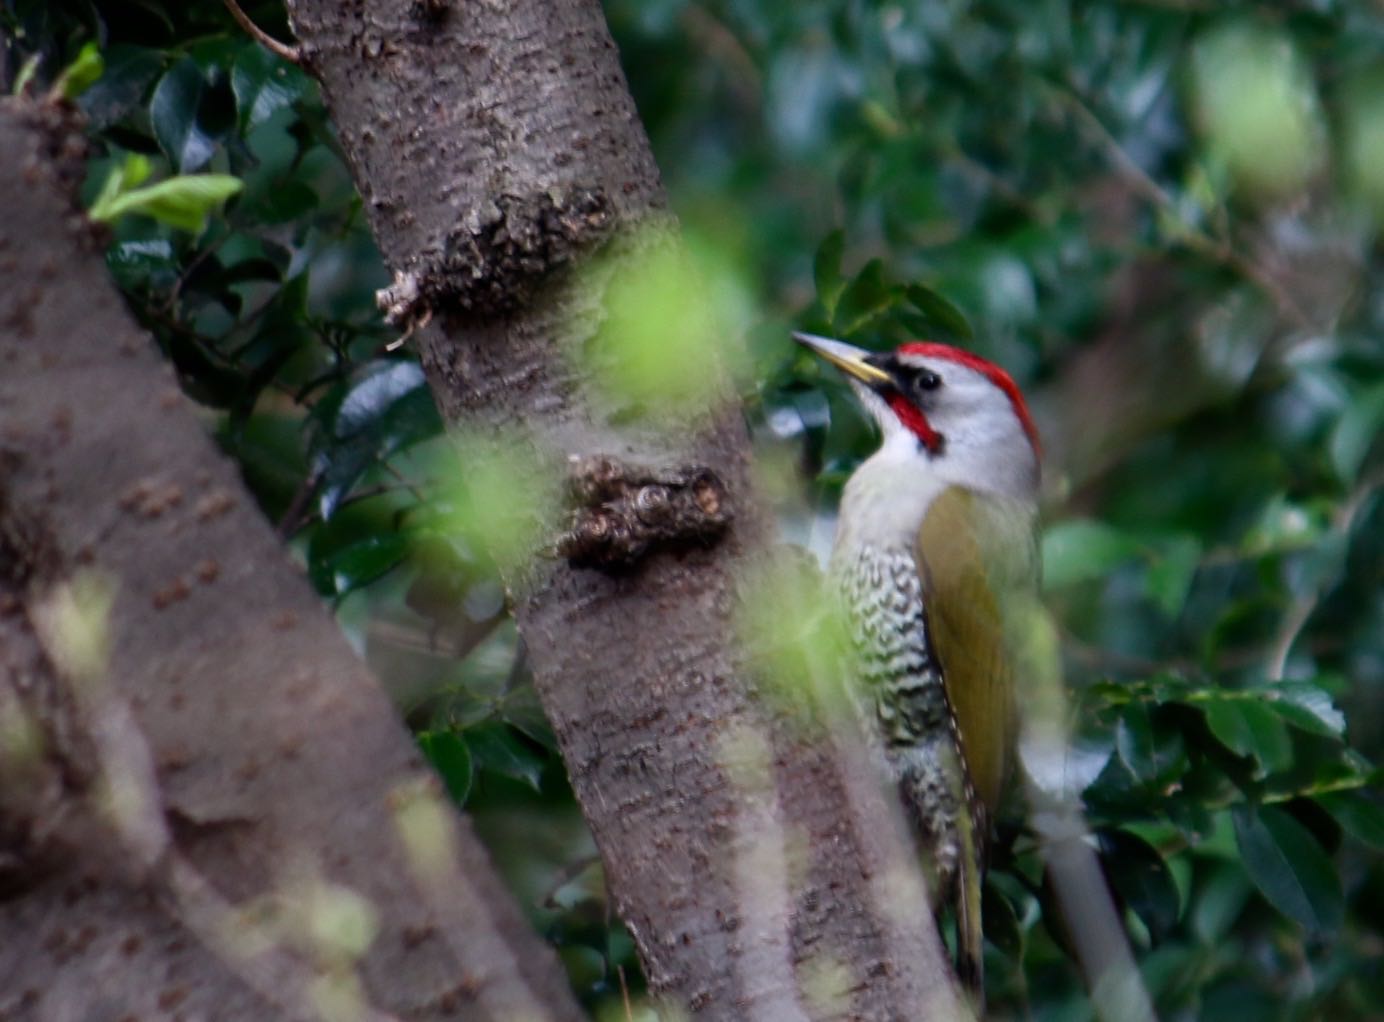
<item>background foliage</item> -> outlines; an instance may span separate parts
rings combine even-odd
[[[1384,821],[1374,766],[1384,745],[1384,450],[1384,310],[1379,230],[1384,204],[1384,11],[1360,2],[824,2],[607,0],[607,12],[670,192],[719,297],[724,332],[752,356],[745,388],[764,484],[790,538],[818,548],[829,542],[835,494],[872,439],[838,383],[788,350],[790,323],[880,346],[919,334],[962,342],[1009,368],[1034,398],[1047,446],[1046,590],[1062,627],[1080,734],[1067,773],[1081,788],[1148,985],[1164,1018],[1364,1018],[1381,1010]],[[630,943],[607,907],[597,864],[531,691],[492,562],[455,520],[466,517],[485,466],[445,472],[439,419],[413,357],[380,322],[372,291],[387,282],[320,101],[309,79],[247,41],[216,3],[5,2],[5,78],[18,87],[74,94],[89,116],[93,147],[86,199],[112,229],[108,265],[275,522],[388,685],[456,798],[471,810],[536,923],[558,944],[583,997],[616,1014],[620,984],[640,986]],[[1006,826],[986,896],[991,1006],[998,1016],[1075,1019],[1088,1012],[1030,842],[1017,820]],[[251,4],[257,23],[287,40],[281,9]]]

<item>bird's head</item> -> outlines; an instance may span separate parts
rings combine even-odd
[[[1038,434],[1020,390],[1008,373],[997,365],[961,349],[934,342],[907,342],[891,352],[874,353],[834,340],[798,333],[793,338],[844,373],[858,397],[882,430],[885,450],[909,462],[915,462],[957,484],[1028,497],[1037,491],[1041,450]]]

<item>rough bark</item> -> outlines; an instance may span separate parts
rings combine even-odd
[[[83,170],[80,138],[55,107],[0,102],[0,587],[0,1019],[578,1018],[563,971],[512,902],[464,820],[452,813],[395,714],[215,447],[152,344],[133,324],[105,273],[99,240],[73,202]]]
[[[549,560],[522,592],[517,611],[541,698],[558,737],[573,785],[601,850],[616,904],[635,938],[653,990],[708,1018],[950,1018],[960,1011],[929,913],[911,884],[906,852],[886,802],[850,746],[814,740],[772,701],[761,699],[734,643],[737,579],[767,529],[749,488],[749,447],[739,411],[731,404],[676,431],[614,415],[567,352],[584,350],[602,323],[599,287],[569,269],[597,247],[615,275],[635,264],[648,237],[630,234],[636,224],[672,230],[659,178],[596,0],[439,3],[288,1],[305,66],[319,79],[395,285],[384,298],[394,320],[411,327],[440,406],[452,421],[473,426],[523,425],[540,450],[681,472],[709,465],[724,491],[730,523],[718,543],[652,547],[618,570]]]

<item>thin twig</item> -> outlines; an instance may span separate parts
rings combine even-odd
[[[1234,248],[1228,239],[1217,239],[1187,221],[1173,197],[1138,165],[1098,118],[1078,96],[1068,90],[1054,86],[1050,92],[1073,116],[1082,130],[1102,149],[1120,174],[1137,194],[1169,216],[1178,227],[1178,238],[1192,250],[1232,270],[1253,284],[1268,296],[1283,317],[1299,330],[1314,331],[1316,326],[1288,291],[1264,268]]]
[[[279,42],[259,28],[239,6],[236,0],[223,0],[224,4],[237,23],[258,43],[282,59],[295,65],[302,65],[301,49]]]

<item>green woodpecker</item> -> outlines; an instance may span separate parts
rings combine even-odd
[[[891,781],[897,783],[917,839],[929,862],[933,904],[952,903],[957,921],[958,973],[977,992],[982,984],[980,894],[990,822],[1013,765],[1016,733],[1014,682],[1025,609],[1036,602],[1038,564],[1035,540],[1040,451],[1036,430],[1018,387],[1003,369],[968,352],[938,343],[906,343],[893,352],[870,353],[836,341],[797,333],[794,338],[843,372],[882,433],[882,445],[852,474],[843,491],[830,572],[844,598],[857,654],[858,683],[854,687]]]

